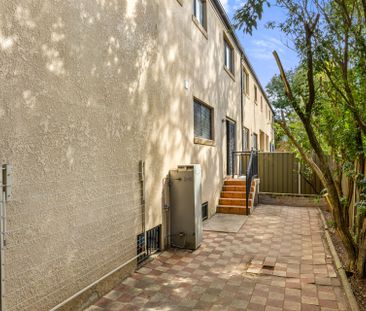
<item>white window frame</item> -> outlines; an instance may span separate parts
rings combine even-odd
[[[231,44],[229,40],[224,35],[224,65],[227,70],[234,75],[234,49]]]
[[[207,0],[193,0],[193,13],[197,20],[206,31],[207,29]]]

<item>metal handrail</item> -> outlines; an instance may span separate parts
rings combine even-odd
[[[246,174],[246,214],[249,215],[249,200],[251,189],[252,179],[258,176],[258,152],[259,151],[252,149],[250,153],[249,163],[248,164]]]
[[[241,155],[239,156],[248,155],[249,157],[248,165],[247,165],[245,177],[246,177],[246,214],[249,215],[249,200],[252,181],[254,178],[258,176],[258,151],[252,148],[251,150],[245,151],[236,151],[232,152],[232,177],[236,176],[235,175],[235,162],[236,156]],[[239,172],[239,177],[241,174],[241,169]]]
[[[232,154],[232,159],[231,157],[232,165],[232,176],[234,179],[235,173],[235,160],[237,155],[250,155],[251,151],[252,150],[248,150],[244,151],[233,151]],[[240,176],[240,171],[238,175]]]

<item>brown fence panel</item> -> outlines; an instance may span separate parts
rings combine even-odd
[[[260,192],[305,194],[319,194],[322,189],[321,181],[309,170],[301,167],[300,163],[293,153],[272,152],[274,153],[259,153],[259,166]],[[247,165],[248,156],[243,156],[243,167],[245,168]]]
[[[319,194],[322,190],[324,188],[320,180],[315,174],[311,173],[310,176],[302,166],[301,169],[301,193],[304,194]]]

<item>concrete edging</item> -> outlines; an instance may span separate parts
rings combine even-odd
[[[305,207],[321,207],[326,205],[325,201],[322,197],[314,195],[292,194],[277,193],[259,192],[258,197],[259,195],[259,203],[263,204],[272,205],[286,206]]]
[[[320,208],[318,208],[323,224],[325,232],[326,239],[331,253],[334,260],[335,265],[341,279],[343,287],[352,311],[360,311],[358,304],[352,290],[351,286],[345,273],[344,267],[343,266],[339,258],[335,248],[332,240],[328,231],[328,227],[325,220],[323,213]]]

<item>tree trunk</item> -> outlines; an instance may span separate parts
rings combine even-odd
[[[285,87],[285,92],[291,104],[302,123],[307,134],[311,146],[319,160],[319,164],[315,165],[316,164],[310,166],[315,169],[315,173],[321,178],[323,185],[327,189],[329,201],[332,206],[334,219],[337,226],[337,230],[342,241],[347,251],[350,262],[350,266],[353,270],[355,266],[357,255],[357,246],[354,242],[344,217],[348,212],[348,205],[347,208],[347,212],[344,213],[339,192],[333,177],[329,161],[326,157],[312,126],[311,122],[312,118],[312,110],[315,99],[315,93],[312,57],[312,41],[311,43],[312,32],[319,18],[319,14],[315,21],[309,29],[309,24],[305,23],[306,44],[308,72],[307,79],[308,77],[309,99],[305,106],[305,114],[302,110],[299,104],[293,96],[292,91],[281,62],[276,51],[272,52],[275,58],[280,71],[280,75]],[[301,155],[307,162],[312,162],[308,158],[301,146],[297,143],[295,144]],[[284,128],[290,132],[288,128],[285,125]],[[296,138],[292,140],[296,142]]]
[[[323,174],[325,181],[325,186],[327,190],[329,197],[330,202],[333,208],[333,215],[337,226],[337,230],[342,241],[343,242],[348,254],[350,262],[350,267],[353,268],[357,257],[357,246],[354,244],[352,236],[347,225],[347,222],[343,216],[344,214],[348,215],[348,207],[343,207],[332,175],[329,162],[327,158],[326,158],[312,127],[310,121],[305,119],[306,120],[302,120],[310,143],[319,160],[319,164],[318,165]],[[347,212],[343,211],[344,208],[346,208]]]
[[[358,241],[359,249],[358,256],[356,264],[357,271],[359,275],[359,277],[366,277],[366,219],[364,218],[361,220],[363,224],[359,233]]]

